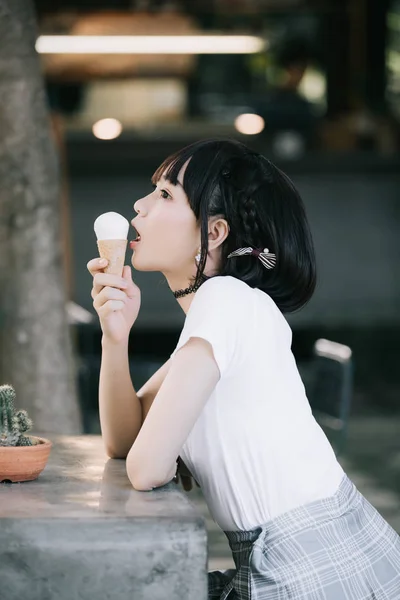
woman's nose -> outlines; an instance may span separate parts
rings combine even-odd
[[[151,194],[148,194],[148,195],[141,198],[136,201],[133,206],[134,211],[142,216],[146,215],[149,209],[149,207],[151,199]]]
[[[138,214],[143,214],[143,207],[142,200],[144,199],[140,199],[135,202],[133,207],[134,211]]]

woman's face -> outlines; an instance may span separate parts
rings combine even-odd
[[[157,182],[153,192],[135,202],[134,210],[139,214],[130,222],[140,235],[140,240],[130,244],[133,250],[132,263],[135,269],[142,271],[160,271],[166,275],[170,274],[190,278],[196,273],[196,265],[194,259],[200,246],[200,228],[197,224],[195,216],[190,206],[185,192],[182,186],[185,165],[179,174],[177,185],[171,183],[163,177]]]

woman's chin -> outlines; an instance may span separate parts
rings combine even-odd
[[[160,269],[158,266],[147,263],[139,258],[134,252],[131,259],[131,263],[135,270],[140,271],[159,271]]]
[[[131,263],[133,267],[137,270],[141,270],[140,267],[140,261],[138,261],[137,257],[134,251],[131,258]]]
[[[137,270],[142,270],[142,267],[139,260],[138,259],[135,253],[134,252],[131,259],[131,263],[133,267]]]

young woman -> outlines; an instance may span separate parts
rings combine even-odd
[[[103,332],[99,397],[102,434],[110,457],[126,457],[127,474],[134,488],[146,491],[171,481],[176,472],[177,457],[181,457],[201,487],[213,517],[227,535],[237,570],[209,573],[209,599],[236,600],[400,600],[400,538],[356,488],[343,471],[325,435],[314,419],[291,350],[292,332],[283,314],[300,309],[312,296],[316,282],[314,249],[302,201],[290,179],[268,160],[237,141],[200,141],[167,158],[153,176],[154,191],[134,204],[137,216],[131,221],[139,236],[132,244],[132,265],[140,271],[161,271],[187,317],[172,358],[136,393],[128,369],[128,335],[140,309],[140,291],[132,280],[130,267],[126,266],[121,278],[103,273],[104,265],[96,258],[87,265],[94,278],[92,294]]]

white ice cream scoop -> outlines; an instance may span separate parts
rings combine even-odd
[[[115,239],[127,239],[129,224],[128,220],[120,214],[115,212],[108,212],[100,215],[94,222],[94,229],[98,240]]]
[[[97,238],[97,244],[99,251],[100,257],[107,259],[108,264],[104,271],[106,273],[122,276],[127,244],[127,238],[129,227],[129,223],[127,219],[118,213],[114,212],[108,212],[100,215],[96,220],[94,224],[94,228]]]

